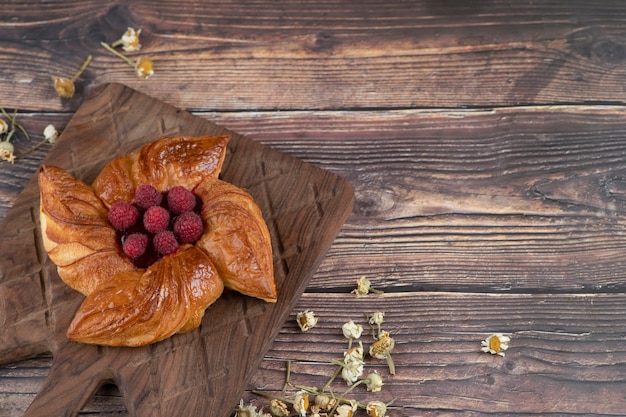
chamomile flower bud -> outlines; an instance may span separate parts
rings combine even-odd
[[[8,124],[5,120],[1,119],[0,120],[0,134],[2,134],[6,133],[9,129],[9,125]]]
[[[335,407],[337,403],[336,398],[330,396],[325,394],[317,394],[314,401],[315,412],[329,411]]]
[[[372,392],[377,392],[381,391],[382,387],[384,384],[381,376],[376,372],[373,372],[369,374],[365,380],[366,381],[366,385],[367,391]]]
[[[260,415],[259,414],[256,409],[256,406],[248,405],[244,405],[243,398],[240,402],[238,407],[235,413],[235,417],[257,417]]]
[[[384,312],[379,311],[375,311],[369,318],[369,324],[373,326],[378,326],[382,324],[384,316]]]
[[[366,409],[368,416],[373,417],[386,417],[385,414],[387,410],[386,404],[380,401],[372,401],[367,404]]]
[[[85,60],[79,69],[74,75],[71,79],[63,77],[53,76],[52,78],[54,82],[54,88],[56,92],[60,97],[65,98],[70,98],[74,96],[75,92],[75,82],[84,71],[92,60],[92,56],[90,54]]]
[[[344,358],[342,370],[341,374],[343,379],[349,385],[353,384],[363,373],[364,366],[364,362],[363,357],[364,353],[362,344],[360,343],[358,347],[354,347],[347,350],[344,354]]]
[[[56,129],[52,124],[50,124],[44,129],[43,133],[44,139],[50,143],[54,144],[59,135],[59,133]]]
[[[10,163],[14,163],[15,160],[14,149],[13,145],[9,142],[4,141],[0,141],[0,160],[4,160]]]
[[[300,416],[305,417],[309,406],[309,394],[305,391],[302,390],[297,392],[293,402],[294,409]]]
[[[363,328],[360,324],[355,324],[353,320],[350,320],[350,321],[344,324],[343,323],[342,329],[343,335],[348,339],[356,339],[360,338],[361,334],[362,334]]]
[[[353,417],[357,409],[357,405],[356,401],[351,400],[349,404],[343,404],[336,408],[336,417]]]
[[[394,347],[395,343],[394,339],[390,337],[389,333],[385,331],[381,331],[380,335],[378,340],[370,346],[369,352],[372,357],[379,359],[384,359],[391,351]]]
[[[369,292],[371,287],[371,283],[369,279],[367,279],[364,275],[357,280],[357,288],[352,291],[352,293],[356,294],[358,298],[358,296],[363,296],[368,294]]]
[[[150,78],[154,73],[152,60],[147,57],[139,57],[135,64],[135,69],[137,76],[141,78],[146,79]]]
[[[124,33],[119,40],[112,44],[113,47],[121,45],[123,50],[127,52],[132,52],[141,50],[141,45],[139,42],[139,36],[142,29],[136,30],[130,27]]]
[[[54,84],[54,88],[56,92],[60,97],[65,98],[70,98],[74,96],[75,92],[75,86],[73,81],[67,78],[61,77],[53,77]]]
[[[305,310],[296,314],[296,320],[302,332],[306,332],[307,331],[316,325],[318,321],[318,317],[315,317],[314,312],[309,310]]]
[[[386,331],[381,331],[379,334],[378,340],[371,345],[369,349],[369,354],[373,357],[379,359],[386,359],[388,363],[390,373],[393,375],[395,374],[395,367],[393,361],[391,357],[391,352],[395,345],[394,339],[390,337],[389,333]]]
[[[272,399],[270,403],[269,410],[271,415],[275,417],[285,417],[289,415],[289,411],[285,403],[277,399]]]
[[[510,338],[500,333],[497,333],[490,336],[481,342],[481,351],[486,353],[490,353],[494,355],[505,356],[505,350],[507,350],[509,346]]]

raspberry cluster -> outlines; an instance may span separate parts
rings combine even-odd
[[[138,268],[146,268],[163,256],[174,253],[181,244],[188,243],[193,244],[201,237],[204,231],[204,226],[201,218],[198,214],[201,208],[201,202],[191,191],[179,186],[175,187],[163,194],[151,185],[141,185],[136,189],[134,201],[130,204],[125,202],[116,202],[111,205],[108,215],[110,223],[116,230],[116,237],[124,252]]]

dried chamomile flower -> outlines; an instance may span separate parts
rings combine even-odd
[[[277,399],[272,399],[270,403],[269,410],[271,415],[275,417],[285,417],[289,415],[289,411],[286,404],[283,402]]]
[[[367,279],[364,275],[357,280],[357,288],[352,291],[352,293],[356,294],[358,296],[363,296],[368,294],[371,287],[371,283],[369,279]]]
[[[153,64],[150,58],[146,57],[140,57],[135,64],[135,70],[138,77],[146,79],[150,78],[154,73]]]
[[[335,416],[338,417],[353,417],[357,409],[357,405],[356,401],[351,400],[349,404],[343,404],[338,407],[337,407]]]
[[[381,294],[384,292],[371,287],[371,280],[363,276],[357,279],[357,288],[352,291],[353,294],[356,294],[357,297],[364,296],[371,292],[374,293]]]
[[[309,395],[306,391],[302,390],[297,392],[293,402],[294,409],[300,416],[305,417],[309,406]]]
[[[59,135],[59,133],[55,127],[51,124],[47,125],[43,132],[44,139],[48,142],[54,144]]]
[[[361,342],[358,347],[354,347],[347,350],[344,354],[344,359],[341,373],[342,377],[348,385],[352,384],[363,374],[364,364],[363,355],[364,357],[364,351]]]
[[[17,108],[10,115],[4,108],[0,108],[1,114],[10,121],[8,122],[4,119],[0,119],[1,123],[0,142],[0,159],[10,163],[14,163],[17,157],[14,152],[15,152],[14,145],[10,142],[19,130],[24,135],[27,140],[30,140],[30,136],[24,127],[16,121],[17,113]]]
[[[307,331],[316,325],[318,321],[318,317],[315,317],[314,312],[309,310],[305,310],[296,314],[296,320],[300,328],[303,332]]]
[[[244,405],[243,399],[241,399],[238,407],[235,414],[236,417],[264,417],[262,411],[257,412],[256,406],[248,405]]]
[[[363,329],[362,325],[358,324],[355,324],[353,320],[351,320],[342,325],[342,331],[344,336],[348,339],[357,339],[361,336]]]
[[[147,57],[140,57],[135,61],[122,54],[116,50],[111,46],[105,42],[101,42],[101,45],[106,49],[113,54],[117,56],[133,67],[137,76],[141,78],[146,79],[150,78],[154,73],[153,64],[151,59]]]
[[[141,29],[137,30],[129,26],[126,31],[122,34],[121,38],[111,44],[112,47],[122,46],[122,49],[127,52],[132,52],[141,50],[141,45],[139,42],[139,36],[141,32]]]
[[[505,357],[505,350],[507,350],[509,346],[510,338],[500,333],[497,333],[490,336],[481,342],[481,351],[483,352],[501,356]]]
[[[386,417],[386,414],[387,408],[386,404],[380,401],[372,401],[367,404],[366,409],[368,416],[373,417]]]
[[[312,411],[316,413],[325,412],[332,410],[337,404],[337,398],[324,394],[319,394],[315,396],[314,404],[311,408]]]
[[[369,349],[369,354],[373,357],[379,359],[385,359],[387,360],[390,372],[393,376],[395,373],[395,367],[392,360],[391,356],[391,352],[395,345],[394,339],[390,337],[389,333],[386,331],[381,331],[378,340],[371,345]]]
[[[375,325],[380,325],[383,323],[384,313],[385,312],[377,311],[370,316],[368,322],[369,320],[370,325],[374,326]]]
[[[364,381],[366,384],[367,391],[372,392],[377,392],[381,391],[382,387],[384,384],[381,376],[376,372],[371,372]]]
[[[4,141],[0,141],[0,160],[2,160],[6,161],[10,163],[14,163],[16,157],[14,154],[14,146],[10,142]]]
[[[70,98],[74,96],[75,92],[75,82],[78,78],[85,70],[91,61],[93,56],[89,55],[85,60],[77,72],[70,79],[62,77],[54,76],[52,78],[54,82],[54,86],[55,90],[60,97],[65,98]]]

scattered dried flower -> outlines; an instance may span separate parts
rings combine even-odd
[[[366,383],[367,391],[372,392],[377,392],[381,391],[382,387],[384,384],[381,376],[376,372],[371,372],[364,381]]]
[[[286,404],[283,402],[277,399],[272,399],[270,403],[269,410],[272,416],[277,417],[285,417],[289,415],[289,411]]]
[[[481,342],[481,351],[486,353],[490,353],[494,355],[505,356],[505,350],[507,350],[509,346],[510,338],[500,333],[497,333],[490,336]]]
[[[342,329],[343,335],[348,339],[357,339],[361,336],[363,329],[362,325],[358,324],[355,324],[353,320],[350,320],[350,321],[343,324]]]
[[[372,326],[376,325],[380,326],[383,322],[384,314],[384,312],[379,311],[375,311],[369,318],[369,322]]]
[[[357,405],[356,401],[355,401],[350,400],[350,404],[343,404],[338,407],[337,407],[335,416],[338,417],[353,417],[354,414],[357,409]]]
[[[30,141],[30,136],[24,127],[16,121],[17,115],[17,109],[14,110],[12,114],[7,113],[4,108],[0,108],[2,114],[9,122],[3,119],[0,119],[2,128],[0,134],[0,159],[13,164],[18,157],[15,153],[14,145],[10,142],[19,130],[26,139]]]
[[[389,333],[386,331],[380,331],[378,340],[371,345],[369,351],[370,356],[379,359],[386,359],[388,363],[390,373],[393,375],[395,374],[395,367],[392,360],[391,356],[391,352],[395,345],[394,339],[390,337]]]
[[[111,44],[112,47],[114,48],[121,45],[123,50],[127,52],[133,52],[141,50],[141,45],[139,42],[139,36],[141,32],[141,29],[137,30],[129,26],[126,31],[122,34],[121,38]]]
[[[74,96],[75,92],[75,82],[78,78],[85,70],[91,61],[93,56],[89,55],[85,60],[79,69],[72,78],[68,79],[63,77],[53,76],[54,86],[55,90],[60,97],[65,98],[70,98]]]
[[[382,294],[384,292],[371,287],[371,281],[367,278],[365,276],[361,276],[361,277],[357,279],[357,288],[352,291],[353,294],[356,294],[357,297],[364,296],[370,293],[370,292],[378,294]]]
[[[363,374],[364,364],[363,355],[364,357],[364,351],[361,342],[358,347],[351,348],[347,350],[344,354],[344,358],[341,375],[348,385],[352,384]]]
[[[302,390],[297,392],[293,403],[294,409],[300,416],[305,417],[309,406],[309,395],[306,391]]]
[[[101,42],[101,45],[106,49],[113,54],[117,56],[133,67],[135,71],[137,76],[141,78],[146,79],[150,78],[154,73],[153,64],[151,59],[147,57],[140,57],[135,61],[117,51],[111,46],[105,42]]]
[[[312,411],[316,413],[322,412],[326,412],[332,410],[337,404],[337,399],[328,395],[324,394],[316,395],[314,402],[314,406],[311,407]]]
[[[138,77],[146,79],[150,78],[154,73],[153,64],[150,58],[146,57],[139,57],[135,64],[135,70]]]
[[[316,325],[318,321],[318,317],[315,317],[314,312],[309,310],[305,310],[305,311],[297,313],[296,320],[300,328],[303,332],[307,331]]]
[[[54,144],[59,135],[59,133],[56,129],[52,124],[48,124],[50,125],[47,125],[43,132],[44,139],[48,142]]]
[[[237,417],[263,417],[263,415],[261,411],[257,412],[256,406],[248,405],[244,405],[243,399],[241,399],[235,415]]]
[[[386,417],[385,413],[386,415],[387,408],[386,404],[380,401],[372,401],[367,404],[366,409],[368,416],[373,417]]]
[[[1,142],[0,143],[0,160],[2,160],[6,161],[10,163],[14,163],[16,157],[14,154],[14,148],[12,144],[8,142],[4,141],[3,141]]]
[[[352,293],[356,294],[358,298],[358,296],[363,296],[368,294],[371,287],[371,283],[369,279],[368,279],[364,276],[361,277],[357,279],[357,288],[352,291]]]

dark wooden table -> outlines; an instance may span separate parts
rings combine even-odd
[[[16,138],[16,153],[21,154],[40,138],[46,124],[62,130],[88,93],[101,84],[118,82],[222,125],[273,148],[340,175],[354,186],[356,198],[353,212],[241,398],[260,407],[270,401],[252,393],[254,389],[292,397],[296,387],[281,393],[289,360],[292,384],[320,387],[328,380],[347,345],[340,326],[351,319],[367,327],[365,315],[377,310],[385,312],[383,328],[394,336],[396,375],[391,376],[384,362],[366,358],[366,372],[377,370],[386,382],[379,394],[358,387],[349,396],[365,403],[371,400],[392,401],[388,416],[623,415],[626,389],[626,296],[625,292],[626,204],[626,5],[623,1],[483,2],[441,1],[214,2],[84,1],[3,1],[0,22],[0,107],[19,110],[17,117],[34,139]],[[53,360],[46,356],[0,366],[0,416],[21,416],[36,395]],[[13,164],[0,160],[0,216],[2,220],[53,145],[46,144]],[[150,80],[139,80],[128,65],[99,46],[101,41],[114,42],[128,27],[141,28],[141,52],[154,60],[155,74]],[[84,408],[85,416],[126,416],[124,400],[114,385],[104,385]],[[52,87],[51,76],[71,76],[90,53],[94,59],[76,83],[76,96],[61,100]],[[480,352],[481,340],[496,332],[512,338],[505,357]],[[319,318],[318,325],[304,334],[295,323],[296,312],[311,309]],[[351,293],[361,275],[385,293],[357,297]],[[367,347],[372,339],[368,328],[362,337]]]

